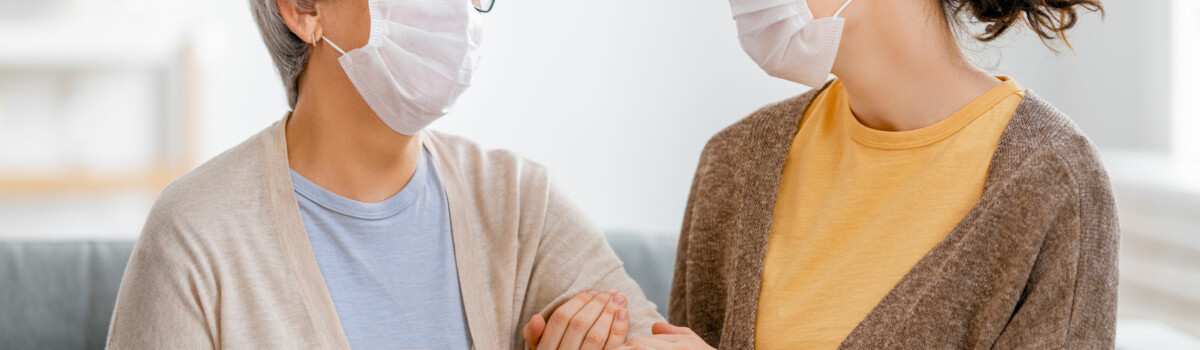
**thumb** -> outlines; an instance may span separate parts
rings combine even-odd
[[[535,314],[526,325],[523,330],[522,335],[530,349],[536,350],[538,344],[546,324],[544,318],[539,314]]]
[[[688,328],[684,327],[680,327],[674,326],[664,322],[657,322],[652,325],[652,333],[655,335],[694,335],[695,333]]]

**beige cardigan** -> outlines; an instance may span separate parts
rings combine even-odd
[[[222,154],[174,182],[164,190],[151,211],[122,281],[108,339],[108,347],[137,349],[244,348],[256,349],[349,348],[348,343],[308,241],[290,180],[284,133],[285,118],[238,146]],[[525,348],[520,330],[535,312],[545,316],[579,291],[616,289],[628,295],[632,335],[647,334],[651,323],[662,320],[605,241],[601,232],[552,184],[545,168],[505,151],[485,150],[463,138],[427,131],[420,134],[423,144],[433,157],[448,198],[458,273],[469,330],[475,349]]]
[[[907,273],[841,344],[841,349],[1093,349],[1114,348],[1119,233],[1110,184],[1093,146],[1069,118],[1029,91],[1008,124],[994,153],[981,198],[952,231]],[[724,349],[750,349],[754,346],[757,303],[768,236],[785,159],[801,119],[819,89],[764,108],[713,136],[705,148],[695,175],[680,239],[669,311],[672,323],[693,328],[705,340]]]

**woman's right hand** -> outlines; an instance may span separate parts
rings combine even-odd
[[[616,348],[624,343],[629,326],[629,316],[626,310],[628,300],[621,293],[612,290],[602,293],[591,291],[579,293],[552,313],[548,325],[541,315],[534,315],[524,328],[522,334],[527,344],[534,350],[578,349],[599,350]]]
[[[663,322],[657,322],[652,327],[652,331],[653,335],[635,338],[623,346],[616,349],[618,350],[717,350],[708,344],[693,331],[690,328],[674,326]]]

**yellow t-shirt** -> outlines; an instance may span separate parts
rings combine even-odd
[[[755,345],[761,349],[835,349],[889,291],[932,248],[950,232],[980,198],[992,155],[1004,130],[1024,95],[1022,87],[1011,79],[999,77],[1004,81],[943,121],[921,129],[899,132],[880,131],[864,126],[852,115],[843,85],[837,80],[813,101],[790,148],[783,171],[767,247],[757,311]]]

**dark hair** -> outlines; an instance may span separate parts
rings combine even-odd
[[[964,14],[986,25],[983,33],[973,35],[975,39],[986,42],[994,40],[1005,33],[1020,21],[1025,22],[1045,43],[1049,40],[1060,39],[1069,47],[1071,47],[1064,33],[1078,23],[1080,9],[1104,13],[1100,0],[942,0],[947,16],[954,22],[959,22]]]

